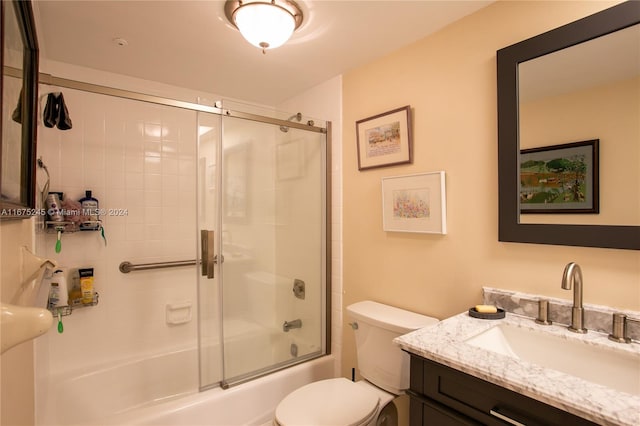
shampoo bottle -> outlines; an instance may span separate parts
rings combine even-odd
[[[88,189],[85,193],[85,197],[79,200],[81,204],[82,215],[86,217],[86,221],[81,222],[80,227],[81,230],[98,230],[100,226],[98,220],[99,222],[99,204],[97,199],[92,197],[92,191]]]
[[[68,306],[68,294],[66,274],[62,269],[59,269],[54,272],[52,277],[50,281],[51,290],[50,291],[49,303],[51,307]]]

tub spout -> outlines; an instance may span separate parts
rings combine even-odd
[[[283,324],[283,332],[287,332],[291,329],[297,328],[301,328],[302,327],[302,323],[301,319],[298,319],[290,321],[285,321]]]

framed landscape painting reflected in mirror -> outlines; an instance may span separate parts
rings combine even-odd
[[[597,214],[599,210],[599,169],[598,164],[599,140],[593,140],[521,150],[520,161],[520,213],[588,213]]]

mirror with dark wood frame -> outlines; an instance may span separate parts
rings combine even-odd
[[[31,1],[1,0],[1,40],[0,67],[2,71],[0,83],[0,95],[2,95],[0,130],[2,141],[0,153],[0,219],[16,219],[27,218],[36,213],[35,183],[36,163],[36,134],[39,63],[39,52]]]
[[[633,26],[640,23],[640,2],[629,1],[574,22],[502,49],[497,52],[498,127],[499,209],[499,241],[576,246],[627,249],[640,249],[640,227],[633,224],[619,224],[525,223],[521,220],[520,193],[520,136],[521,126],[519,108],[519,67],[525,62],[608,35]]]

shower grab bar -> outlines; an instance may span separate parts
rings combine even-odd
[[[127,273],[135,271],[158,269],[177,267],[190,266],[202,264],[202,262],[194,259],[195,260],[172,261],[152,263],[138,264],[134,264],[128,261],[124,261],[119,265],[119,269],[121,273]],[[214,264],[217,264],[224,261],[224,256],[215,255],[212,260]]]
[[[127,261],[123,261],[119,266],[120,272],[124,273],[128,273],[134,271],[147,270],[169,268],[174,267],[191,266],[199,264],[200,262],[196,260],[185,260],[183,261],[173,261],[152,263],[140,264],[134,264]]]

